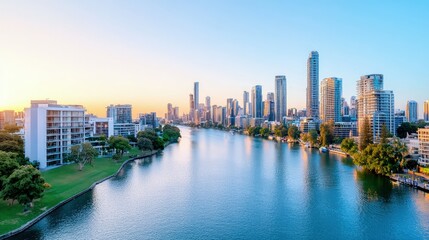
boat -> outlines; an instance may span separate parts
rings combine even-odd
[[[325,153],[329,152],[328,148],[324,147],[320,147],[319,150],[321,153]]]

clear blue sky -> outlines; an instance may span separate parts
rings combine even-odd
[[[404,109],[407,100],[413,99],[418,102],[421,116],[423,101],[429,99],[429,1],[161,1],[0,1],[0,109],[27,107],[31,99],[57,99],[60,103],[81,104],[102,117],[105,113],[105,106],[112,103],[132,103],[135,112],[156,111],[160,114],[164,113],[168,102],[179,105],[182,113],[188,111],[188,94],[192,92],[193,82],[200,81],[200,102],[208,95],[212,97],[212,104],[224,105],[228,97],[237,98],[241,103],[243,90],[250,90],[253,85],[262,84],[265,99],[266,91],[274,91],[274,75],[285,74],[288,82],[288,107],[305,108],[306,60],[310,51],[317,50],[320,55],[320,79],[333,76],[343,78],[343,95],[347,100],[356,93],[356,81],[363,74],[380,73],[385,75],[385,89],[395,91],[396,108]]]

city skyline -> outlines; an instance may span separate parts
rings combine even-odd
[[[78,2],[70,3],[56,3],[45,5],[29,1],[25,7],[13,2],[1,2],[0,7],[0,29],[5,37],[0,39],[0,52],[3,56],[0,60],[0,111],[10,109],[21,111],[36,99],[54,99],[66,104],[82,104],[91,113],[104,117],[106,105],[115,104],[132,104],[134,117],[139,113],[156,111],[160,116],[164,116],[166,104],[172,102],[180,108],[180,115],[186,112],[191,84],[197,81],[201,83],[199,98],[210,96],[212,105],[223,105],[227,98],[242,100],[242,91],[250,91],[252,86],[261,85],[265,93],[275,91],[272,79],[277,75],[285,75],[288,80],[287,108],[305,109],[306,58],[312,50],[320,53],[319,80],[331,76],[337,76],[343,79],[343,98],[348,99],[356,94],[356,83],[360,76],[368,74],[383,74],[385,78],[385,88],[395,92],[395,108],[405,110],[407,101],[412,99],[418,103],[419,118],[423,117],[424,102],[429,98],[423,87],[428,76],[423,65],[428,50],[424,45],[429,33],[420,30],[427,28],[429,17],[425,12],[427,3],[417,2],[411,4],[383,2],[335,3],[324,3],[312,2],[317,10],[307,9],[305,4],[278,3],[274,4],[252,3],[247,4],[222,2],[210,3],[172,3],[161,6],[151,2],[127,4],[90,2]],[[313,19],[300,15],[305,8]],[[326,18],[324,13],[333,11],[337,13]],[[364,35],[378,35],[369,41]],[[89,94],[82,94],[83,86]],[[202,21],[195,22],[196,17]]]

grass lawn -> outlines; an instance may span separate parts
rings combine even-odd
[[[34,202],[34,207],[28,212],[24,214],[23,211],[24,207],[16,202],[10,207],[6,201],[0,200],[0,235],[4,234],[12,230],[16,229],[35,218],[46,210],[54,206],[60,202],[90,187],[95,182],[113,174],[116,172],[124,161],[132,156],[142,155],[142,152],[135,148],[134,148],[127,154],[125,154],[121,160],[116,162],[110,158],[96,158],[92,166],[86,164],[82,171],[78,171],[78,166],[75,164],[65,165],[57,168],[42,172],[44,180],[53,186],[49,189],[45,190],[44,195],[41,199]]]

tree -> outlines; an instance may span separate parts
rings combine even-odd
[[[19,164],[18,163],[13,157],[14,156],[13,154],[2,151],[0,151],[0,191],[2,190],[7,179],[13,172],[15,170],[19,168]]]
[[[316,130],[313,129],[309,131],[308,136],[308,141],[309,141],[311,146],[315,146],[318,142],[318,134]]]
[[[10,124],[6,124],[3,128],[3,131],[7,133],[12,133],[10,134],[14,133],[19,132],[19,131],[21,128],[21,127],[14,125]]]
[[[263,129],[259,126],[256,126],[254,129],[253,136],[256,136],[261,134],[261,129]]]
[[[382,126],[380,139],[380,143],[382,143],[383,144],[388,142],[388,138],[392,137],[391,136],[391,135],[386,125],[384,123]]]
[[[363,122],[362,127],[362,128],[360,132],[360,141],[359,148],[361,151],[363,150],[369,145],[373,143],[373,136],[371,132],[371,128],[369,120],[366,116]]]
[[[110,147],[116,151],[116,154],[119,154],[122,158],[124,151],[131,150],[131,146],[128,139],[121,136],[111,136],[108,142]]]
[[[357,150],[357,145],[353,139],[351,138],[345,138],[341,143],[341,149],[342,151],[351,155],[355,154],[356,153],[358,149]]]
[[[140,150],[145,151],[152,151],[153,149],[154,148],[151,140],[147,138],[145,138],[141,137],[143,138],[138,138],[137,145]]]
[[[164,144],[165,144],[163,140],[162,139],[158,137],[159,138],[155,139],[152,143],[155,150],[163,150],[164,148]]]
[[[168,141],[177,142],[179,137],[181,137],[180,130],[178,127],[167,124],[168,125],[164,125],[163,130],[163,138],[167,139],[165,140]]]
[[[83,168],[86,163],[92,164],[93,159],[98,155],[98,151],[92,147],[91,143],[86,142],[79,145],[75,145],[71,147],[70,159],[77,163],[79,167],[79,171],[82,171]]]
[[[264,127],[264,129],[263,127],[260,131],[261,136],[264,138],[268,138],[270,131],[269,129]]]
[[[5,186],[2,192],[2,198],[5,200],[11,199],[12,201],[17,200],[20,204],[33,206],[32,205],[33,200],[37,199],[42,197],[44,189],[44,185],[45,181],[42,176],[39,170],[30,165],[25,165],[27,166],[22,166],[15,170],[8,178],[5,184]]]
[[[288,128],[286,126],[282,125],[279,125],[275,127],[274,131],[274,135],[278,137],[284,137],[288,136]]]
[[[297,126],[293,125],[291,125],[288,129],[288,133],[289,139],[296,140],[299,138],[300,134],[300,132]]]
[[[321,145],[323,146],[327,146],[333,143],[334,137],[334,125],[333,121],[329,121],[320,125],[320,135]]]
[[[416,125],[408,122],[404,122],[398,127],[396,131],[397,131],[397,136],[400,138],[406,138],[407,136],[407,134],[416,133],[418,129]]]

